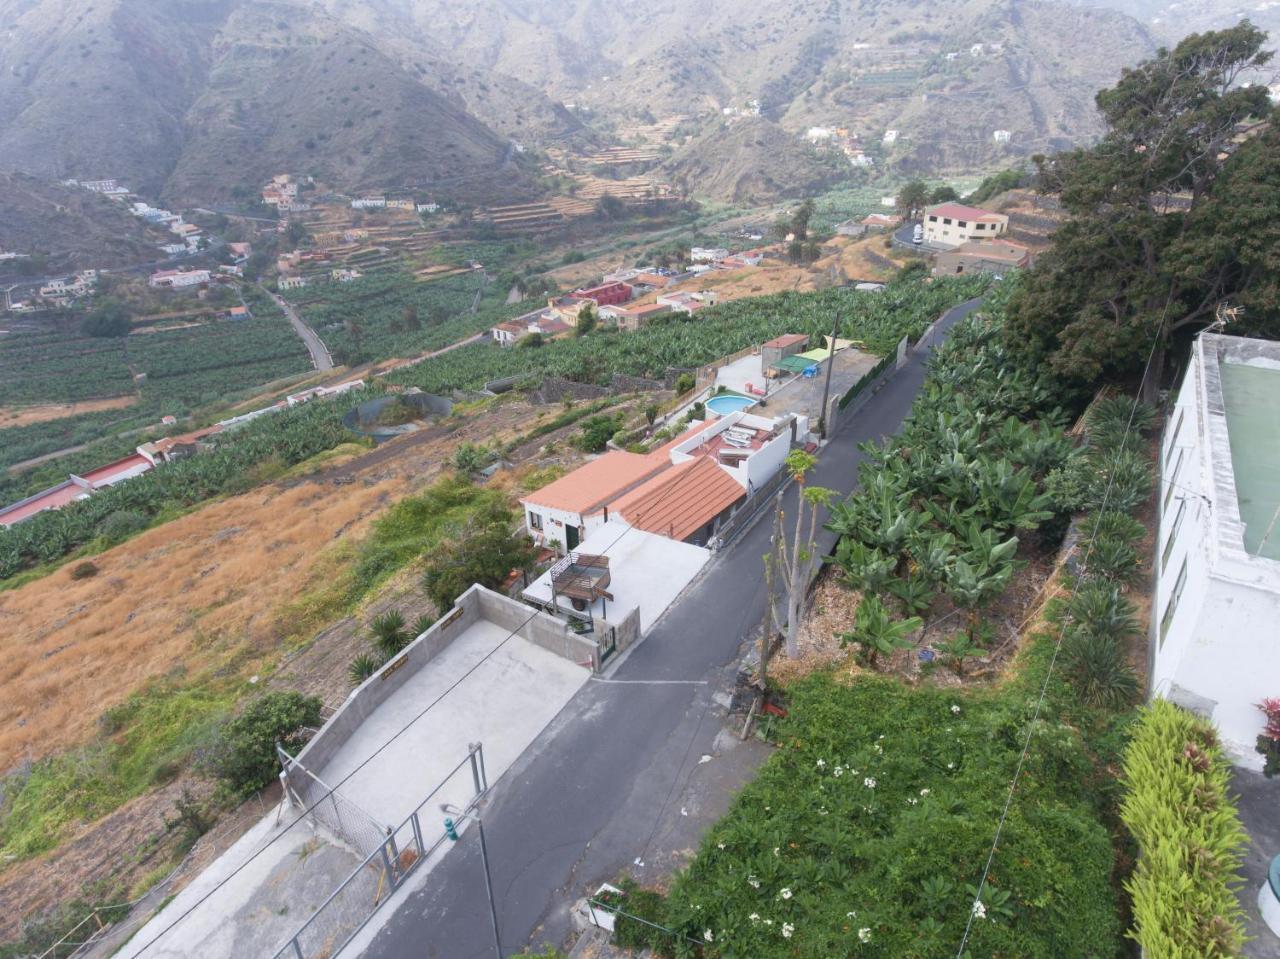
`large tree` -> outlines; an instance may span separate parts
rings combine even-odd
[[[1070,218],[1056,236],[1053,250],[1040,260],[1010,313],[1013,345],[1027,361],[1049,363],[1060,376],[1086,380],[1132,373],[1154,348],[1154,369],[1144,385],[1149,395],[1158,387],[1166,347],[1178,332],[1206,324],[1223,298],[1239,292],[1228,280],[1241,275],[1224,265],[1215,272],[1187,252],[1204,242],[1204,230],[1222,217],[1209,211],[1231,201],[1226,186],[1240,153],[1236,143],[1241,123],[1272,113],[1266,89],[1239,85],[1242,73],[1264,66],[1272,56],[1261,49],[1267,36],[1245,20],[1233,29],[1194,35],[1123,75],[1115,87],[1097,94],[1097,103],[1107,130],[1097,145],[1036,160],[1040,190],[1057,193]]]

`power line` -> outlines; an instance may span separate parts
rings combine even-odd
[[[215,894],[307,816],[399,738],[432,709],[451,693],[531,622],[543,610],[535,608],[529,616],[511,631],[502,641],[462,674],[459,678],[404,725],[372,753],[332,786],[284,829],[258,849],[223,879],[139,948],[134,956],[140,956]],[[617,545],[635,526],[628,526],[605,548],[605,552]],[[650,508],[655,510],[659,503]]]
[[[956,958],[963,959],[964,954],[998,847],[1029,752],[1034,733],[1065,638],[1067,625],[1064,618],[1054,649],[1032,716],[1028,722],[1025,739],[996,829],[995,835],[971,906]],[[1158,348],[1171,304],[1167,299],[1161,320],[1157,328],[1131,408],[1122,442],[1131,432],[1140,401],[1142,389],[1146,382],[1156,352]],[[1098,512],[1105,511],[1115,483],[1116,471],[1112,470]],[[1097,539],[1091,537],[1082,563],[1086,568]],[[1081,578],[1077,577],[1073,583],[1067,602],[1068,606],[1079,591]]]

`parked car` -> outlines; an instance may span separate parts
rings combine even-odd
[[[924,240],[924,230],[922,224],[916,224],[913,233],[912,242],[918,245],[922,244]]]

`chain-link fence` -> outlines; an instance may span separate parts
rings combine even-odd
[[[295,781],[300,788],[290,796],[292,802],[304,799],[304,790],[310,790],[311,800],[305,807],[324,827],[365,853],[364,860],[275,954],[275,959],[327,959],[338,954],[415,870],[448,840],[443,827],[443,816],[433,804],[447,798],[460,806],[462,814],[470,813],[489,789],[481,744],[471,744],[466,755],[396,829],[382,829],[353,804],[347,802],[284,753],[286,787],[292,790]],[[373,843],[367,851],[362,844]]]

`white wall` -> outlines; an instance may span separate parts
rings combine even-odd
[[[524,509],[524,522],[529,533],[539,546],[548,546],[554,542],[567,546],[566,526],[584,527],[579,542],[604,525],[605,518],[603,509],[585,517],[578,513],[555,509],[528,502],[521,502]],[[530,524],[530,513],[542,518],[542,530],[534,529]]]

